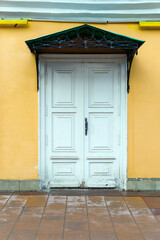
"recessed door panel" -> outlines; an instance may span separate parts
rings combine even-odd
[[[75,143],[76,137],[76,125],[75,120],[76,122],[75,113],[71,114],[67,113],[63,114],[59,113],[53,113],[52,118],[52,126],[53,126],[52,130],[53,138],[52,136],[53,151],[60,151],[58,152],[65,151],[73,151],[77,150],[75,149],[76,141]]]
[[[89,132],[88,136],[89,148],[89,152],[100,151],[108,151],[112,150],[113,140],[113,123],[112,114],[110,113],[90,113],[89,118]]]
[[[94,69],[96,70],[91,69],[89,73],[89,97],[90,107],[112,107],[113,105],[113,93],[114,95],[113,89],[114,81],[113,76],[114,78],[112,69],[105,70],[105,69],[100,70],[98,69]]]
[[[54,70],[53,68],[52,88],[52,90],[53,96],[52,94],[53,107],[73,107],[75,103],[74,104],[75,97],[74,99],[75,91],[75,83],[76,79],[74,73],[75,75],[75,71],[73,70]]]

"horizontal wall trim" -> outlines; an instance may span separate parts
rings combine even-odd
[[[160,181],[160,178],[129,178],[126,180],[131,181],[135,180],[138,181],[146,180],[150,180],[157,181],[155,180],[159,181],[158,180]]]
[[[31,180],[0,180],[0,191],[39,191],[40,189],[40,181],[38,180],[34,180],[35,179]],[[160,191],[160,178],[128,178],[127,181],[127,186],[126,190],[135,191]]]
[[[151,21],[160,21],[160,0],[155,0],[150,1],[148,0],[135,0],[131,1],[127,0],[126,1],[122,0],[109,1],[103,0],[99,1],[91,0],[81,0],[77,1],[71,0],[33,0],[3,0],[0,4],[0,18],[29,18],[32,20],[55,21],[84,22],[104,22],[102,23],[111,22],[128,22]]]
[[[34,180],[0,180],[0,191],[36,191],[40,190],[40,181],[38,180],[32,179]]]
[[[128,178],[127,181],[127,186],[126,190],[139,191],[160,191],[160,178]]]

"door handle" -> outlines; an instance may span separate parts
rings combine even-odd
[[[87,137],[88,129],[88,122],[86,117],[85,119],[85,134]]]

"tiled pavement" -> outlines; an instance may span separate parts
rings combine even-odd
[[[160,193],[140,192],[125,192],[98,190],[53,190],[49,192],[26,192],[0,193],[0,240],[80,240],[103,240],[107,239],[112,240],[139,240],[143,239],[150,240],[160,240]]]

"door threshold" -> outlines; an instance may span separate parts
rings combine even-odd
[[[107,190],[119,190],[115,187],[109,187],[111,188],[107,187],[97,187],[99,188],[91,187],[83,187],[85,188],[79,187],[51,187],[48,189],[53,190],[104,190],[102,189]]]
[[[54,188],[50,189],[50,194],[54,196],[121,196],[121,194],[120,190],[113,188],[115,189],[99,188],[89,188],[85,189],[73,188]]]

